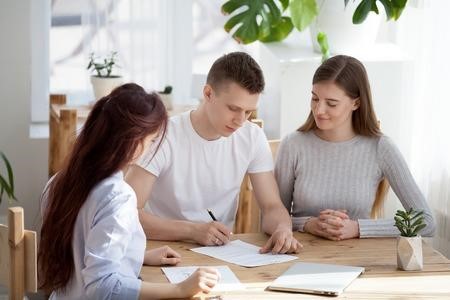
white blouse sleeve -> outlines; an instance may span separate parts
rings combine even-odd
[[[134,196],[126,193],[124,193],[106,196],[111,200],[100,202],[105,203],[104,207],[98,209],[95,216],[85,243],[85,254],[84,259],[85,267],[82,271],[82,275],[87,294],[89,299],[138,299],[141,284],[141,280],[137,278],[128,277],[121,275],[120,269],[122,260],[125,255],[128,246],[131,240],[131,236],[135,223],[131,220],[136,208],[132,206],[133,201],[130,198]]]

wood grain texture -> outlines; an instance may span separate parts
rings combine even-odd
[[[23,208],[19,207],[13,207],[8,210],[9,243],[10,257],[10,281],[9,288],[10,299],[23,299],[25,287],[24,268],[25,263],[24,258],[25,249],[24,242],[24,225]]]
[[[406,272],[397,269],[396,252],[396,238],[356,239],[334,242],[307,234],[295,232],[295,236],[304,246],[301,252],[297,255],[301,261],[323,263],[348,265],[365,267],[366,272],[352,283],[339,298],[354,299],[449,299],[450,291],[450,261],[426,243],[423,243],[424,269],[420,271]],[[200,265],[205,266],[228,265],[246,287],[246,291],[236,291],[219,293],[226,299],[321,299],[321,296],[301,294],[266,291],[266,287],[296,261],[253,268],[247,268],[235,265],[190,251],[189,249],[199,245],[185,242],[170,242],[148,241],[146,249],[152,249],[167,244],[182,255],[182,261],[178,266]],[[144,281],[159,282],[168,282],[159,267],[143,266],[141,274]],[[238,234],[233,237],[260,246],[267,242],[268,236],[260,233],[252,234]],[[198,295],[202,299],[207,299],[206,295]]]
[[[37,292],[37,265],[36,254],[37,250],[36,243],[36,232],[33,231],[23,230],[23,209],[20,207],[14,207],[9,209],[9,222],[8,226],[0,224],[0,284],[6,286],[10,292],[10,299],[23,299],[24,291],[33,292]]]

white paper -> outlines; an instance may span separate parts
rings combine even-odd
[[[223,291],[242,290],[246,288],[244,286],[228,266],[206,266],[210,268],[215,268],[219,271],[220,275],[220,279],[218,283],[212,290],[218,292]],[[187,267],[163,267],[161,268],[168,279],[170,283],[178,283],[186,279],[194,272],[200,267],[197,266],[191,266]]]
[[[281,263],[297,259],[297,257],[292,255],[266,253],[261,255],[259,252],[260,247],[239,240],[235,240],[223,246],[213,246],[194,248],[191,249],[192,251],[213,257],[231,263],[247,267],[253,267],[278,263]]]

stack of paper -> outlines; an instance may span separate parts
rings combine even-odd
[[[238,279],[228,266],[206,266],[210,268],[215,268],[219,271],[220,275],[220,279],[218,283],[212,290],[217,292],[224,291],[240,290],[245,289],[244,285]],[[163,267],[161,268],[171,284],[172,283],[178,283],[186,279],[194,272],[200,267],[197,266],[191,266],[187,267]]]
[[[223,246],[213,246],[194,248],[191,249],[192,251],[206,255],[231,263],[247,267],[253,267],[277,263],[281,263],[297,259],[297,256],[282,254],[273,254],[269,253],[261,254],[259,252],[260,247],[239,240],[235,240]]]

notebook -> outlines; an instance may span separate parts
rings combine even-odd
[[[339,265],[324,264],[300,262],[294,264],[288,269],[271,284],[267,289],[278,291],[282,291],[317,294],[325,295],[336,296],[342,293],[346,287],[364,271],[364,267],[358,267]]]

